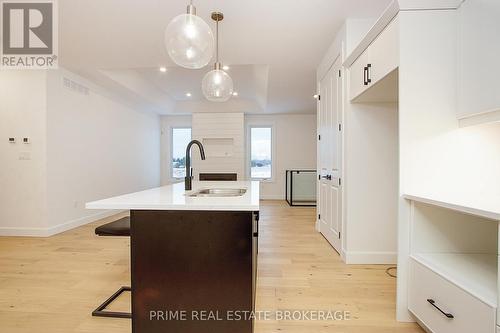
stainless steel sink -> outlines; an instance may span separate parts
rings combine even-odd
[[[202,189],[188,195],[191,197],[234,197],[241,196],[245,194],[247,190],[243,188],[211,188],[207,189]]]

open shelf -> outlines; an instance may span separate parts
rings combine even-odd
[[[418,193],[407,193],[402,196],[406,199],[452,210],[459,212],[493,220],[500,221],[500,196],[492,196],[488,197],[482,196],[472,196],[467,197],[462,195],[460,197],[449,194],[445,196],[433,195]]]
[[[497,307],[497,269],[498,258],[496,254],[478,254],[426,253],[420,253],[409,256],[412,258],[478,299],[492,307]]]

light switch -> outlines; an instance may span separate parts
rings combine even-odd
[[[31,160],[31,153],[29,152],[20,152],[19,156],[19,160]]]

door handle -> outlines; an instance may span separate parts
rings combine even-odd
[[[428,304],[429,303],[441,313],[449,319],[453,319],[454,317],[454,315],[453,314],[444,312],[442,309],[437,306],[435,301],[432,299],[427,299]]]

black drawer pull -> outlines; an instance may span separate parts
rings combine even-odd
[[[368,85],[368,67],[364,67],[363,72],[363,83],[365,86]]]
[[[450,319],[453,319],[454,317],[451,313],[447,313],[445,312],[436,305],[434,300],[432,299],[427,299],[427,303],[428,302],[435,308],[445,316]]]

